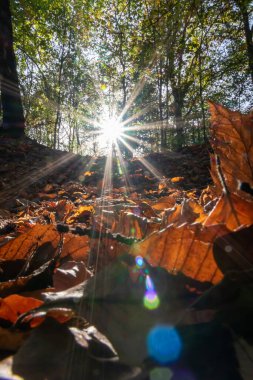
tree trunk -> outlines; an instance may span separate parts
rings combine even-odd
[[[13,46],[13,34],[11,17],[10,4],[9,0],[0,0],[0,78],[1,94],[2,116],[2,124],[1,133],[14,137],[20,137],[24,134],[25,122],[24,113],[18,79],[16,61]]]
[[[247,48],[249,71],[251,76],[252,84],[253,82],[253,27],[250,27],[249,13],[247,9],[247,5],[245,0],[235,0],[236,3],[239,8],[242,15],[244,30]]]
[[[159,114],[159,118],[161,134],[161,150],[164,151],[166,150],[166,142],[164,125],[163,118],[163,108],[162,89],[163,82],[162,75],[162,62],[160,58],[158,69],[157,71],[158,73],[158,96]]]
[[[183,145],[184,133],[183,129],[184,125],[182,115],[183,106],[184,98],[183,94],[182,94],[180,89],[174,87],[174,89],[172,86],[172,92],[174,99],[174,112],[176,128],[176,148],[181,149]]]

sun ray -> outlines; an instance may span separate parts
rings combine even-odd
[[[136,137],[130,136],[124,133],[122,133],[121,136],[122,137],[134,142],[138,144],[141,144],[142,142],[142,140],[141,140]]]
[[[127,194],[132,186],[132,185],[131,181],[127,173],[127,169],[122,155],[120,150],[118,144],[116,144],[116,152],[120,163],[125,181],[126,192]]]
[[[146,76],[143,76],[135,86],[131,95],[125,106],[120,114],[118,119],[122,121],[126,113],[132,105],[135,100],[142,90],[146,82]]]
[[[153,174],[157,179],[161,180],[163,176],[159,171],[158,169],[157,169],[151,164],[143,157],[140,157],[139,159],[140,161],[152,175]],[[132,154],[134,154],[134,150],[131,146],[131,145],[126,142],[125,140],[120,137],[119,139],[126,147]]]
[[[39,169],[37,168],[23,177],[18,183],[16,183],[12,186],[8,187],[8,191],[6,190],[5,192],[1,192],[1,197],[5,196],[6,198],[4,199],[8,200],[13,198],[13,193],[17,194],[18,190],[19,192],[26,189],[29,186],[47,176],[51,174],[58,169],[64,165],[65,165],[76,157],[73,153],[66,153],[64,156],[54,160],[48,164],[45,165]]]
[[[138,125],[134,125],[128,126],[124,128],[124,131],[138,131],[151,130],[158,129],[164,127],[174,127],[171,123],[171,125],[166,122],[168,121],[159,121],[155,122]]]
[[[122,126],[125,126],[131,122],[144,115],[149,111],[155,106],[155,105],[154,101],[152,104],[148,105],[139,111],[137,112],[126,120],[122,122]]]

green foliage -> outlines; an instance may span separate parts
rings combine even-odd
[[[203,141],[207,134],[208,113],[205,100],[210,99],[236,109],[244,110],[252,106],[249,102],[249,94],[252,89],[248,67],[247,49],[243,25],[242,8],[250,16],[250,1],[207,1],[147,0],[143,2],[124,0],[77,0],[73,2],[54,0],[13,0],[12,5],[15,45],[29,135],[44,144],[62,149],[84,153],[95,153],[96,137],[90,133],[96,129],[96,123],[104,113],[119,115],[125,109],[123,120],[130,119],[132,124],[140,126],[154,124],[153,129],[148,128],[133,132],[131,137],[137,137],[145,142],[143,150],[153,149],[158,150],[172,148]],[[136,143],[134,149],[141,149]]]

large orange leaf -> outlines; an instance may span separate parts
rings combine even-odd
[[[0,260],[9,260],[26,259],[29,254],[34,249],[43,245],[47,244],[46,248],[47,252],[46,255],[51,258],[53,253],[57,246],[60,238],[59,234],[56,230],[52,225],[36,225],[26,233],[25,233],[10,241],[6,244],[0,247]],[[45,263],[45,253],[43,253],[44,259]],[[50,243],[50,248],[48,247]]]
[[[206,215],[204,212],[203,208],[199,203],[194,200],[188,199],[184,199],[184,200],[181,205],[175,205],[175,207],[168,209],[165,210],[163,218],[163,226],[165,227],[170,224],[179,225],[185,223],[191,223],[196,222],[200,223],[204,221],[206,219]]]
[[[214,208],[204,223],[205,226],[208,226],[219,223],[224,223],[229,230],[235,230],[242,226],[248,226],[253,224],[253,203],[243,199],[238,196],[234,194],[230,194],[229,196],[224,194],[219,200]]]
[[[222,273],[218,268],[213,256],[213,243],[216,237],[226,234],[228,230],[225,225],[221,224],[208,227],[204,227],[199,224],[195,224],[189,225],[185,224],[178,227],[170,226],[163,230],[153,234],[143,241],[134,245],[130,251],[135,255],[140,255],[146,258],[152,265],[161,266],[173,273],[181,272],[190,277],[200,281],[209,281],[213,283],[219,282],[222,277]]]
[[[60,235],[53,225],[40,225],[38,224],[27,232],[12,240],[0,247],[0,260],[8,260],[27,259],[31,253],[35,248],[39,251],[37,256],[41,264],[51,259],[55,253],[60,240]],[[89,238],[86,236],[77,236],[70,233],[64,234],[64,242],[62,252],[62,257],[66,256],[70,256],[76,259],[78,258],[85,259],[89,246]]]
[[[228,188],[231,192],[237,193],[245,198],[250,197],[248,194],[238,189],[238,182],[247,182],[252,188],[253,184],[253,114],[244,115],[239,112],[231,111],[220,105],[210,102],[211,120],[212,124],[211,129],[211,143],[214,150],[220,160],[220,170],[223,174]],[[217,176],[219,169],[212,172],[213,178]]]
[[[58,247],[60,240],[60,235],[53,225],[40,225],[38,224],[27,232],[10,241],[4,245],[0,247],[0,252],[1,268],[3,272],[1,276],[0,290],[1,294],[7,295],[13,292],[18,292],[23,288],[34,278],[39,276],[43,273],[50,272],[49,267],[53,261],[58,252]],[[61,252],[61,257],[68,256],[76,260],[86,261],[89,249],[89,236],[77,236],[70,233],[64,234],[63,246]],[[41,286],[47,286],[48,284],[41,283]]]

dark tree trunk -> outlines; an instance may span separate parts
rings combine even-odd
[[[181,149],[183,145],[184,137],[184,124],[182,114],[183,116],[183,110],[184,96],[180,88],[172,87],[172,92],[174,99],[174,112],[176,128],[176,148]]]
[[[249,15],[249,13],[245,10],[242,15],[243,15],[244,29],[247,47],[248,59],[249,69],[251,77],[252,82],[253,84],[253,35],[252,28],[250,28]]]
[[[248,10],[246,6],[250,4],[250,1],[240,0],[235,0],[235,2],[239,8],[242,15],[244,30],[247,49],[248,60],[249,70],[251,76],[252,84],[253,82],[253,27],[250,27],[250,15]]]
[[[9,0],[0,0],[0,81],[1,95],[2,117],[2,128],[0,129],[0,133],[6,134],[13,137],[20,137],[24,135],[25,121],[18,79],[15,56],[13,46],[13,35],[10,5]]]

